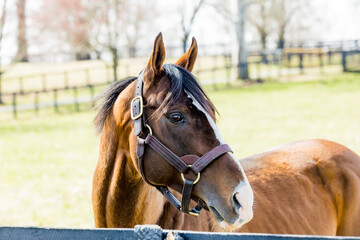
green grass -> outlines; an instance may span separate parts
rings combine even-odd
[[[93,113],[83,113],[79,114],[55,115],[39,119],[34,119],[23,121],[12,121],[5,123],[1,123],[0,132],[0,162],[1,166],[0,175],[0,225],[6,225],[71,226],[92,226],[92,212],[90,200],[91,183],[92,173],[96,163],[97,155],[97,140],[94,133],[92,123]]]
[[[8,119],[0,122],[0,225],[24,225],[70,227],[93,227],[91,199],[92,176],[98,157],[98,139],[95,135],[92,122],[95,112],[86,112],[54,115],[47,112],[41,112],[39,117],[19,117],[19,120]],[[218,85],[220,91],[209,91],[209,95],[222,115],[218,119],[218,124],[224,138],[231,146],[237,156],[241,158],[266,150],[279,144],[300,139],[323,138],[339,142],[360,153],[360,75],[352,74],[341,74],[331,77],[325,77],[316,81],[283,83],[273,82],[245,87]],[[213,89],[210,85],[207,89]]]

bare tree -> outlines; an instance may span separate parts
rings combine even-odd
[[[36,16],[38,25],[42,32],[46,31],[51,35],[56,37],[59,46],[65,46],[70,47],[71,51],[74,51],[77,59],[89,58],[89,53],[95,53],[98,60],[102,58],[103,53],[110,53],[112,60],[112,64],[114,80],[117,80],[117,72],[120,56],[123,54],[119,51],[124,45],[127,46],[130,56],[134,56],[138,41],[144,36],[142,32],[146,32],[145,25],[155,13],[154,8],[154,3],[143,0],[136,1],[124,0],[105,0],[101,1],[95,0],[84,0],[80,1],[66,0],[44,0],[44,4],[40,15]],[[56,18],[52,17],[56,15]]]
[[[2,66],[2,60],[1,55],[2,47],[3,31],[5,23],[6,17],[6,0],[4,0],[3,3],[1,10],[0,27],[0,104],[3,104],[2,95],[2,77],[3,73]]]
[[[58,0],[44,0],[43,5],[40,11],[32,16],[36,21],[36,25],[42,34],[47,33],[53,38],[60,48],[64,48],[65,44],[63,43],[67,43],[75,54],[76,60],[89,59],[90,57],[89,53],[93,51],[93,49],[90,43],[90,24],[89,20],[92,13],[91,12],[86,1]]]
[[[140,39],[144,37],[149,31],[149,26],[148,22],[152,21],[158,14],[158,12],[153,2],[145,0],[130,1],[128,0],[123,3],[125,5],[126,11],[124,11],[121,25],[124,30],[125,39],[125,44],[127,48],[129,58],[130,57],[135,57],[138,43]]]
[[[247,61],[248,56],[246,43],[245,39],[245,35],[246,31],[245,32],[247,10],[252,1],[244,0],[236,0],[236,12],[232,8],[231,0],[214,0],[210,3],[216,10],[216,12],[222,16],[225,20],[226,25],[225,27],[229,29],[236,33],[236,39],[238,48],[236,53],[237,69],[237,78],[245,80],[249,79],[248,63],[248,59]]]
[[[267,39],[272,29],[272,22],[273,4],[273,0],[254,0],[250,6],[249,4],[249,8],[247,14],[247,18],[250,23],[256,28],[258,32],[260,37],[262,56],[262,60],[266,62],[266,57],[264,52],[266,49]]]
[[[117,70],[119,62],[119,58],[125,53],[119,51],[123,45],[126,45],[130,57],[135,56],[138,41],[143,37],[147,29],[145,29],[146,25],[156,14],[154,3],[144,0],[133,1],[127,0],[106,0],[102,1],[94,0],[89,0],[92,4],[92,9],[95,9],[92,15],[92,45],[101,51],[107,51],[111,53],[112,59],[112,64],[114,80],[117,81]]]
[[[183,47],[183,51],[186,52],[187,48],[187,42],[189,37],[192,30],[193,25],[196,17],[200,9],[203,5],[205,1],[206,0],[199,0],[194,6],[189,17],[185,16],[187,11],[187,8],[185,4],[187,0],[183,0],[183,5],[181,9],[181,25],[183,33],[182,42]]]
[[[26,0],[17,0],[16,6],[17,8],[17,53],[15,59],[14,58],[15,61],[26,62],[28,61],[28,55],[27,50],[28,46],[26,34],[26,28],[27,30],[26,23]]]
[[[277,47],[283,49],[285,45],[285,35],[288,29],[288,28],[292,21],[297,15],[302,14],[302,11],[306,9],[308,12],[309,8],[309,2],[306,0],[294,0],[290,1],[286,0],[273,0],[273,12],[272,16],[276,26],[278,42]]]
[[[99,48],[100,46],[110,52],[112,59],[112,64],[114,81],[118,80],[117,74],[117,70],[119,62],[120,52],[120,41],[122,34],[124,30],[121,26],[121,22],[123,21],[123,15],[126,10],[125,6],[122,0],[107,0],[101,1],[92,0],[90,3],[93,10],[94,15],[92,17],[92,34],[93,45],[95,45]]]

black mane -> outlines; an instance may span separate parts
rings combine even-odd
[[[100,109],[94,120],[95,125],[97,134],[101,132],[104,126],[107,115],[109,110],[111,109],[115,102],[119,94],[129,85],[138,78],[136,77],[128,77],[115,82],[114,82],[101,93],[93,100],[96,102],[98,102],[96,108],[100,108]]]
[[[178,100],[183,90],[192,95],[200,104],[204,109],[210,113],[213,113],[216,109],[195,78],[189,71],[181,67],[175,65],[169,64],[164,64],[163,67],[167,75],[171,80],[171,86],[170,90],[165,99],[161,105],[156,112],[160,114],[166,111],[169,106],[170,106]],[[96,116],[94,121],[98,133],[100,133],[103,129],[108,112],[114,104],[119,94],[130,84],[138,78],[136,77],[129,77],[113,83],[104,91],[100,95],[96,97],[95,101],[103,100],[96,106],[99,106],[100,110]]]

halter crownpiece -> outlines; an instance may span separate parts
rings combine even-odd
[[[168,201],[180,211],[191,215],[198,216],[203,208],[206,204],[202,200],[198,198],[198,203],[196,207],[192,209],[189,208],[193,186],[200,181],[201,176],[200,172],[212,162],[227,152],[232,152],[231,148],[226,144],[219,145],[200,157],[193,155],[186,155],[182,157],[179,157],[168,148],[159,140],[153,135],[151,127],[147,124],[144,112],[144,106],[142,94],[143,92],[143,70],[137,80],[135,88],[135,96],[131,102],[131,117],[134,121],[134,132],[138,140],[136,154],[137,152],[139,170],[142,177],[145,182],[155,187],[159,190]],[[143,164],[144,160],[145,145],[149,146],[170,164],[179,171],[184,182],[183,186],[181,202],[173,195],[167,186],[155,185],[149,182],[145,175]],[[171,79],[176,78],[180,78],[180,72],[175,65],[164,64],[164,69],[169,70],[167,69],[175,68],[170,75]],[[189,169],[198,177],[194,180],[189,180],[184,177],[184,175]],[[143,138],[140,136],[146,136]]]

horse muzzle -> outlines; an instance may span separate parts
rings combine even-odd
[[[252,219],[253,215],[253,203],[254,201],[253,192],[249,184],[242,182],[236,189],[226,204],[223,200],[213,200],[208,201],[209,210],[211,211],[213,216],[220,227],[227,231],[230,231],[241,228],[241,227]]]

